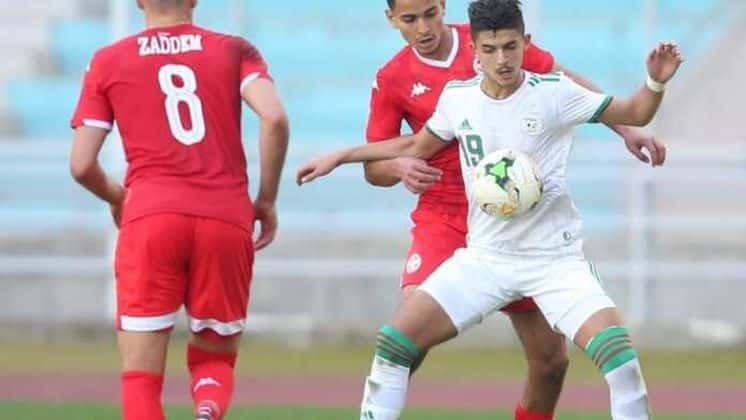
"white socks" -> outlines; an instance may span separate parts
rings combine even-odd
[[[409,369],[386,360],[376,355],[373,360],[371,371],[365,382],[365,387],[361,409],[360,420],[397,420],[406,403],[406,397],[409,378]]]
[[[611,412],[613,420],[646,420],[650,418],[650,411],[646,386],[642,374],[639,359],[635,358],[607,373],[605,377],[610,390]]]

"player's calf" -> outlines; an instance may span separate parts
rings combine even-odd
[[[237,357],[237,348],[240,336],[222,337],[206,329],[193,337],[187,348],[187,362],[191,377],[191,392],[193,400],[196,420],[218,420],[223,418],[229,407],[234,389],[234,368]]]
[[[650,415],[648,396],[639,361],[638,356],[632,345],[627,329],[621,326],[610,326],[600,331],[592,337],[585,347],[585,352],[602,372],[609,386],[611,405],[611,413],[614,420],[638,420],[648,419]]]
[[[388,325],[384,325],[379,331],[377,337],[376,350],[371,369],[370,375],[366,378],[360,418],[362,420],[397,420],[405,404],[410,369],[414,362],[419,358],[420,352],[411,340],[398,330]]]
[[[122,416],[123,420],[164,420],[165,418],[161,402],[161,395],[163,383],[163,375],[158,373],[131,370],[121,373],[121,388]]]
[[[122,362],[121,386],[122,418],[126,420],[164,420],[164,415],[161,400],[161,395],[163,383],[163,375],[170,328],[160,331],[118,331],[118,345]]]

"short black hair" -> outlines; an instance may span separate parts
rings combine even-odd
[[[520,0],[474,0],[469,5],[468,12],[472,35],[474,38],[478,32],[486,31],[495,31],[509,29],[515,29],[524,34],[525,29]]]
[[[395,6],[395,0],[387,0],[387,2],[389,9],[393,9]]]

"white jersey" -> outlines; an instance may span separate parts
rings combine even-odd
[[[541,75],[527,72],[519,89],[507,98],[498,101],[486,95],[481,88],[482,75],[466,81],[452,81],[444,88],[436,109],[426,126],[432,133],[444,141],[459,140],[461,167],[469,206],[467,247],[480,249],[493,253],[512,255],[551,255],[582,254],[582,221],[576,208],[569,195],[566,183],[566,166],[571,151],[573,127],[586,122],[595,122],[612,100],[610,96],[594,93],[578,85],[560,73]],[[544,193],[542,200],[533,210],[509,220],[500,220],[483,213],[475,202],[472,186],[477,164],[487,153],[503,148],[507,148],[525,153],[535,160],[543,173]]]

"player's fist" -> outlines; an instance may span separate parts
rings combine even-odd
[[[670,42],[660,43],[649,55],[647,59],[647,65],[648,73],[653,80],[660,83],[666,83],[672,78],[681,64],[684,60],[677,44]]]
[[[259,234],[254,242],[254,247],[257,252],[269,245],[275,239],[278,223],[276,208],[274,203],[258,197],[254,204],[254,222],[259,224],[258,230]]]
[[[327,175],[336,168],[340,164],[340,160],[338,154],[332,153],[312,160],[309,162],[301,166],[297,172],[296,179],[297,184],[300,186],[305,183],[308,183],[319,177]]]
[[[402,181],[407,189],[413,193],[418,194],[425,192],[428,189],[436,182],[440,180],[442,174],[442,170],[429,166],[425,160],[412,157],[401,157],[396,159],[399,177]]]
[[[118,230],[121,226],[121,217],[122,207],[121,203],[118,203],[114,204],[110,204],[110,210],[114,223]]]

